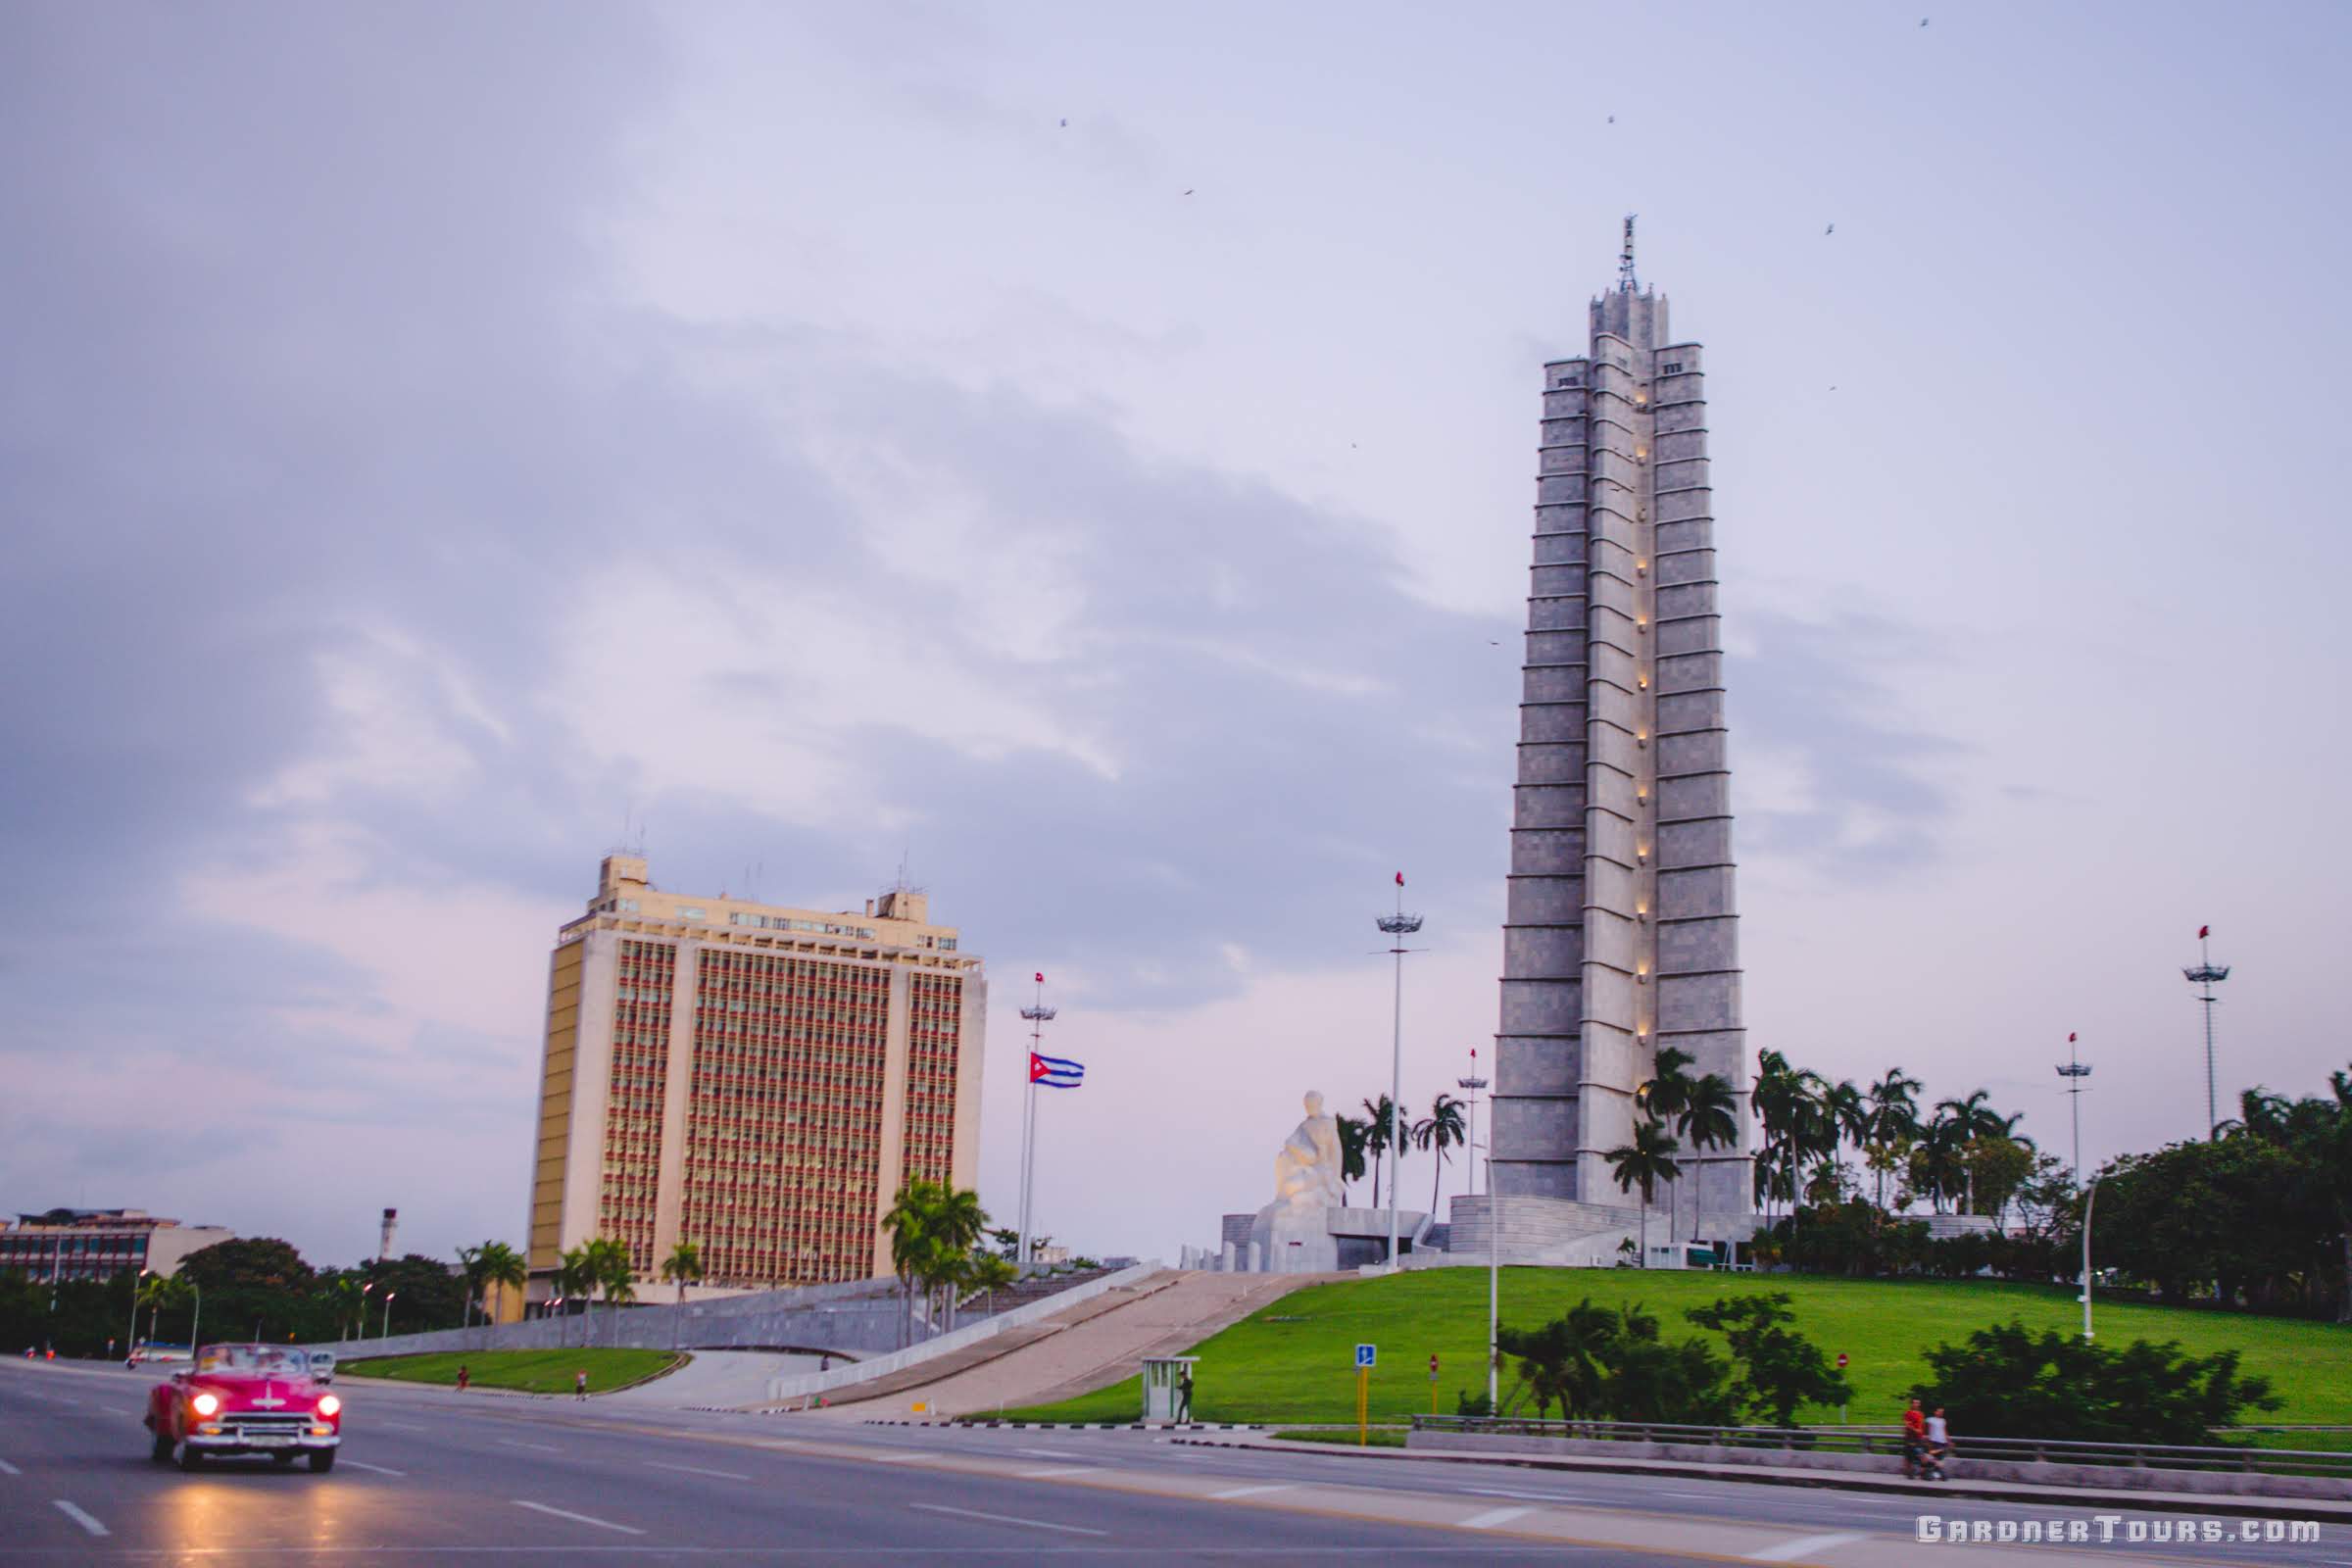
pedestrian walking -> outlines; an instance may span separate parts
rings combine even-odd
[[[1917,1479],[1921,1472],[1925,1455],[1926,1436],[1926,1418],[1919,1398],[1915,1396],[1910,1399],[1903,1417],[1903,1441],[1904,1474],[1907,1479]]]
[[[584,1401],[588,1395],[588,1372],[584,1369],[575,1371],[574,1389],[575,1399]]]
[[[465,1393],[469,1385],[469,1368],[462,1363],[457,1370],[456,1377],[457,1392]]]
[[[1192,1418],[1193,1377],[1187,1366],[1181,1373],[1176,1388],[1176,1398],[1175,1420],[1179,1423],[1189,1423]]]
[[[1945,1479],[1944,1462],[1950,1451],[1949,1432],[1944,1407],[1938,1405],[1926,1419],[1926,1461],[1929,1479],[1940,1481]]]

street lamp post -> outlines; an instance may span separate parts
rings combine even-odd
[[[1393,1025],[1393,1072],[1389,1136],[1387,1142],[1390,1189],[1388,1267],[1393,1270],[1399,1265],[1398,1212],[1396,1188],[1404,1130],[1401,1098],[1401,958],[1409,950],[1402,945],[1402,938],[1421,930],[1423,917],[1402,911],[1401,900],[1404,877],[1396,872],[1397,907],[1395,914],[1376,918],[1378,928],[1393,938],[1392,953],[1395,968]]]
[[[2082,1338],[2086,1342],[2092,1341],[2091,1219],[2098,1178],[2094,1177],[2085,1193],[2085,1207],[2083,1219],[2082,1275],[2081,1280],[2082,1322]]]
[[[194,1298],[194,1306],[192,1311],[190,1341],[190,1353],[192,1362],[199,1348],[198,1326],[200,1322],[201,1308],[201,1289],[192,1278],[188,1283]]]
[[[2083,1091],[2083,1082],[2091,1073],[2091,1067],[2079,1061],[2077,1054],[2077,1034],[2069,1032],[2070,1062],[2056,1066],[2057,1073],[2070,1081],[2067,1091],[2072,1106],[2074,1152],[2074,1179],[2080,1184],[2081,1178],[2080,1104],[2080,1096]]]
[[[352,1338],[358,1341],[365,1342],[365,1319],[366,1299],[368,1294],[373,1289],[374,1281],[370,1280],[363,1283],[360,1291],[361,1300]]]
[[[396,1292],[388,1291],[384,1299],[384,1307],[381,1330],[379,1334],[379,1339],[388,1338],[388,1327],[391,1304],[397,1294]]]
[[[1499,1231],[1498,1196],[1494,1186],[1492,1174],[1492,1150],[1486,1159],[1490,1227],[1490,1323],[1488,1364],[1488,1415],[1491,1420],[1497,1415],[1498,1370],[1498,1323]]]
[[[141,1282],[151,1273],[149,1269],[142,1267],[134,1278],[131,1293],[130,1323],[128,1338],[125,1343],[126,1356],[135,1353],[136,1346],[136,1328],[138,1298]]]

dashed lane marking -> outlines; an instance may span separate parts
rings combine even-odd
[[[1076,1459],[1086,1457],[1070,1451],[1026,1447],[1020,1447],[1014,1451],[1027,1456],[1063,1459]]]
[[[1210,1494],[1210,1500],[1227,1500],[1293,1490],[1295,1484],[1268,1484],[1234,1488]]]
[[[914,1509],[941,1514],[975,1519],[1026,1528],[1096,1537],[1106,1537],[1109,1533],[1102,1530],[942,1505],[917,1502],[909,1505]]]
[[[12,1476],[18,1476],[23,1473],[19,1468],[7,1461],[0,1459],[0,1474]]]
[[[536,1512],[620,1533],[642,1536],[646,1533],[640,1529],[524,1499],[511,1499],[516,1505]]]
[[[428,1430],[426,1427],[412,1423],[390,1420],[378,1420],[372,1423],[389,1429],[413,1432],[423,1432]]]
[[[1458,1528],[1478,1530],[1492,1529],[1518,1519],[1537,1511],[1529,1507],[1506,1507],[1488,1510],[1457,1522]]]
[[[1752,1561],[1782,1563],[1811,1556],[1838,1546],[1869,1539],[1861,1533],[1830,1533],[1797,1538],[1761,1551],[1747,1554]]]
[[[647,1461],[649,1467],[691,1474],[743,1481],[753,1479],[747,1474],[695,1466],[656,1461]]]
[[[105,1537],[111,1533],[105,1525],[70,1500],[62,1498],[53,1499],[53,1505],[84,1530],[88,1534],[95,1537]]]
[[[930,1456],[926,1454],[917,1452],[891,1452],[858,1455],[874,1462],[891,1463],[917,1462]]]
[[[1054,1467],[1018,1472],[1019,1479],[1042,1479],[1064,1478],[1095,1473],[1098,1467],[1086,1465]]]
[[[395,1478],[405,1478],[408,1472],[346,1458],[339,1462],[344,1466]]]
[[[556,1446],[533,1443],[511,1439],[496,1439],[498,1445],[546,1452],[563,1452],[562,1448]]]

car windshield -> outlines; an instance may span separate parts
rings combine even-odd
[[[197,1358],[197,1370],[209,1372],[251,1372],[292,1377],[308,1375],[309,1360],[304,1351],[291,1348],[261,1345],[214,1345],[203,1348]]]

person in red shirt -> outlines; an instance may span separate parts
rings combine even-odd
[[[1904,1475],[1915,1480],[1920,1475],[1926,1441],[1926,1418],[1919,1398],[1915,1396],[1910,1399],[1903,1417]]]

